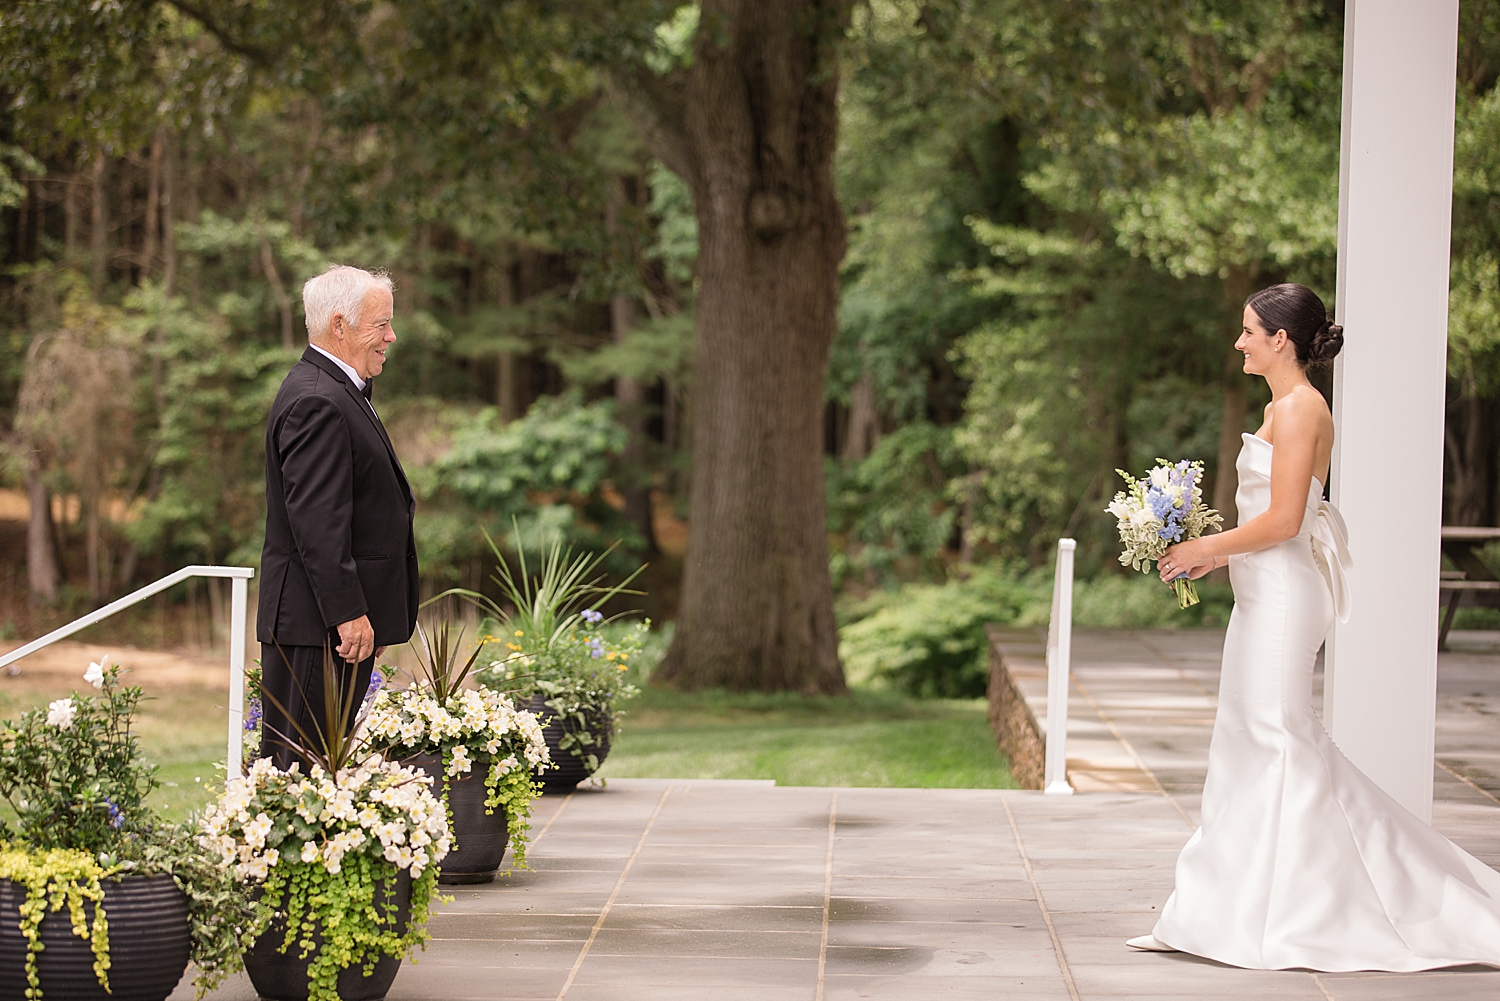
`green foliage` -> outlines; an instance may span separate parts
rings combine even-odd
[[[836,588],[851,577],[872,585],[894,583],[902,572],[908,575],[930,573],[941,569],[941,554],[953,536],[959,515],[950,486],[965,470],[951,430],[918,421],[883,437],[868,457],[846,468],[831,460],[827,464],[829,529],[835,541],[831,567]]]
[[[977,569],[968,579],[940,584],[908,584],[849,605],[841,632],[840,651],[851,685],[888,686],[918,697],[979,697],[985,694],[988,678],[987,623],[1045,628],[1050,616],[1052,574],[1044,570],[1027,571],[1013,566],[993,565]],[[1171,590],[1147,578],[1114,574],[1075,581],[1073,621],[1075,628],[1175,628],[1226,624],[1232,597],[1224,586],[1201,585],[1201,604],[1181,612]]]
[[[441,505],[459,500],[467,511],[480,512],[487,523],[525,522],[536,535],[561,531],[591,539],[608,533],[633,539],[633,530],[604,496],[614,458],[624,449],[629,433],[614,420],[612,400],[584,405],[577,396],[540,399],[522,419],[504,424],[493,409],[484,409],[454,431],[451,448],[419,478],[419,485]]]

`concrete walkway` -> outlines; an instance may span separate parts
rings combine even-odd
[[[1244,971],[1180,955],[1142,954],[1125,949],[1123,938],[1147,931],[1171,888],[1173,860],[1193,828],[1216,684],[1218,633],[1080,633],[1075,643],[1074,745],[1096,755],[1076,759],[1080,784],[1102,789],[1069,797],[982,790],[788,788],[753,782],[623,780],[538,802],[531,870],[486,887],[464,888],[432,919],[433,944],[396,980],[391,999],[726,999],[888,999],[1301,998],[1344,1001],[1500,998],[1500,971],[1479,968],[1406,975]],[[1495,866],[1500,857],[1500,657],[1500,651],[1445,655],[1441,669],[1438,828]],[[245,1001],[254,995],[242,977],[212,996],[219,1001]]]

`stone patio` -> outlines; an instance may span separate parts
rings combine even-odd
[[[461,888],[433,918],[430,948],[401,970],[391,999],[726,999],[1028,999],[1284,997],[1354,1001],[1500,998],[1500,971],[1476,968],[1407,975],[1244,971],[1180,955],[1134,953],[1122,940],[1148,930],[1171,887],[1173,860],[1192,830],[1214,704],[1219,633],[1080,632],[1076,638],[1070,765],[1082,792],[1069,798],[1021,791],[786,788],[763,782],[611,780],[606,787],[538,801],[531,870],[486,887]],[[1492,865],[1500,864],[1500,650],[1483,636],[1454,638],[1467,651],[1444,655],[1440,669],[1437,827]],[[212,996],[219,1001],[253,999],[248,981],[240,977]],[[192,997],[185,983],[173,998]]]

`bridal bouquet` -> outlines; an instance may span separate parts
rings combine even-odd
[[[1201,537],[1207,530],[1221,528],[1222,516],[1203,502],[1201,484],[1204,464],[1185,460],[1174,463],[1160,458],[1145,479],[1138,479],[1121,470],[1116,470],[1128,485],[1128,490],[1118,492],[1106,510],[1116,517],[1123,550],[1119,558],[1121,563],[1143,573],[1150,573],[1150,564],[1161,559],[1169,545]],[[1171,581],[1180,608],[1185,609],[1200,602],[1196,587],[1185,573]]]

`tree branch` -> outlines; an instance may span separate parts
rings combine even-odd
[[[169,4],[185,15],[195,20],[228,51],[240,56],[263,68],[272,66],[275,60],[271,52],[236,38],[230,32],[207,8],[207,4],[188,0],[166,0]]]
[[[608,92],[619,108],[638,130],[651,152],[692,188],[696,187],[697,163],[685,125],[687,70],[679,69],[660,77],[642,65],[613,66],[604,74]]]

